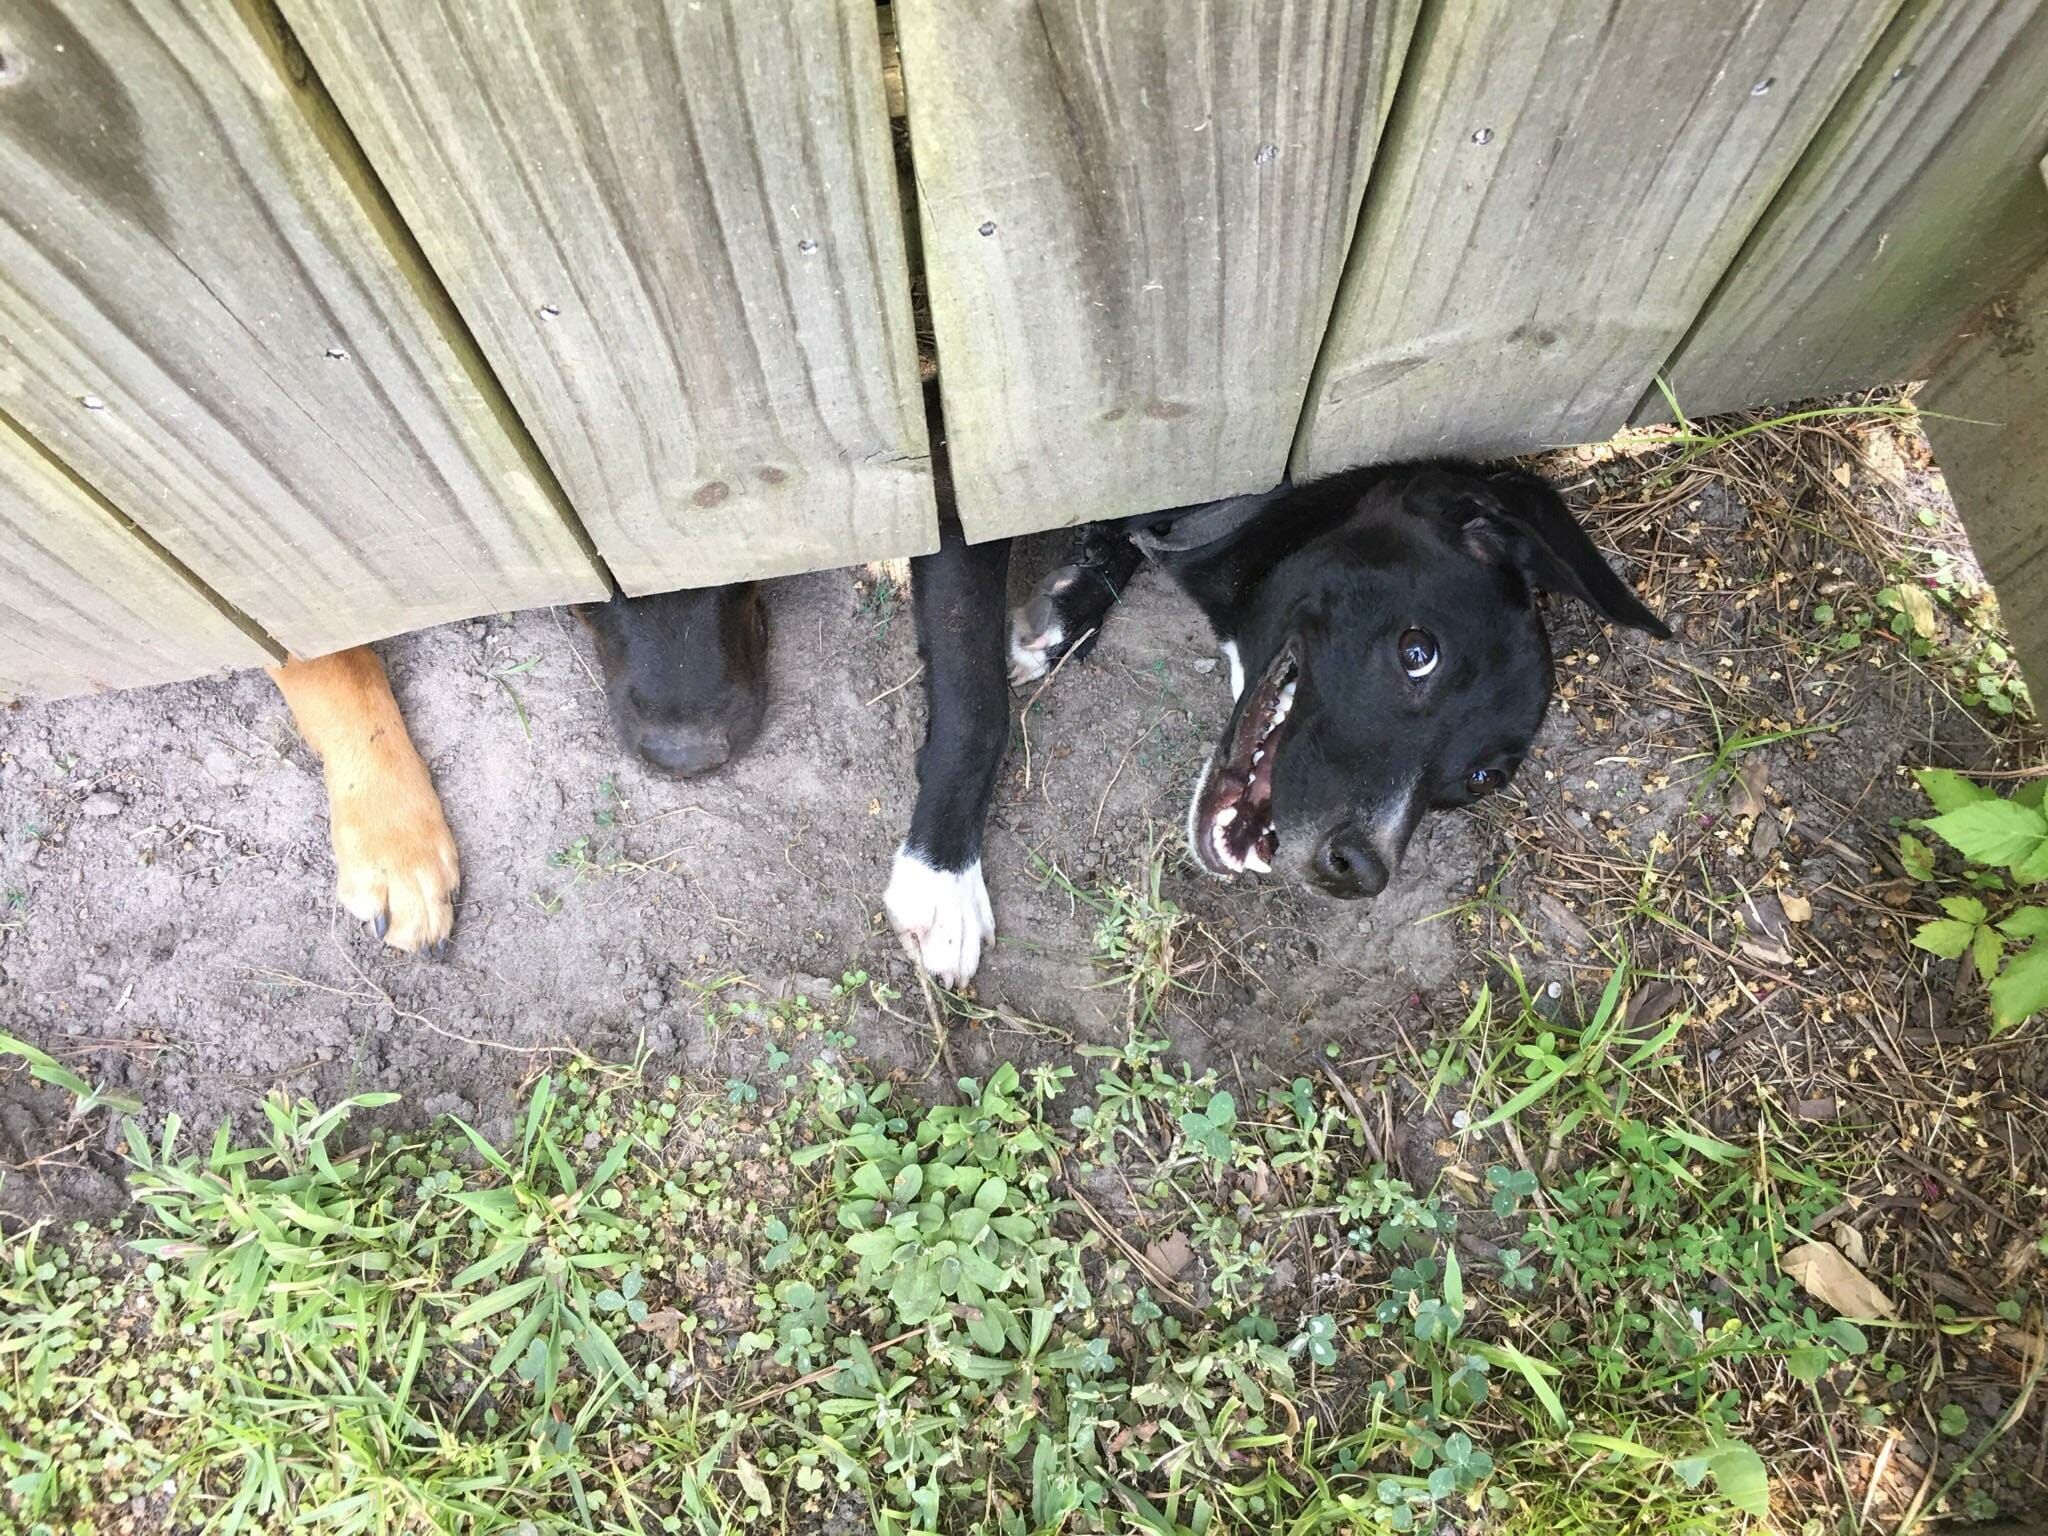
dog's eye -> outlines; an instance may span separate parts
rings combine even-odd
[[[1471,771],[1468,776],[1468,786],[1474,795],[1483,795],[1499,788],[1504,784],[1506,775],[1499,770],[1492,768],[1479,768]]]
[[[1398,640],[1399,654],[1404,670],[1409,678],[1418,680],[1427,676],[1435,670],[1439,660],[1439,649],[1435,637],[1425,630],[1411,628],[1402,632]]]

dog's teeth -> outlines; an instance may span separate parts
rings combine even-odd
[[[1239,813],[1239,808],[1235,805],[1231,805],[1218,812],[1213,823],[1215,829],[1220,832],[1234,821]]]
[[[1251,760],[1252,764],[1255,768],[1262,761],[1265,755],[1263,748],[1254,750]]]
[[[1295,695],[1297,683],[1291,679],[1281,691],[1281,701],[1283,706],[1290,704]]]
[[[1245,867],[1262,874],[1271,873],[1271,865],[1258,853],[1256,846],[1247,853],[1244,863]]]

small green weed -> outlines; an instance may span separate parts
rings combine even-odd
[[[514,685],[512,680],[529,672],[538,664],[539,658],[535,657],[526,660],[492,669],[488,675],[504,693],[511,703],[523,733],[530,742],[532,736],[531,723],[521,697]]]
[[[1960,875],[1938,883],[1962,889],[1938,899],[1943,916],[1924,920],[1913,938],[1915,946],[1949,960],[1966,960],[1988,987],[1993,1037],[2048,1008],[2048,908],[2039,889],[2048,882],[2048,776],[2025,783],[2007,798],[1950,770],[1922,769],[1914,775],[1938,814],[1915,824],[1952,848],[1965,862]],[[1937,883],[1935,851],[1921,839],[1905,832],[1899,838],[1899,859],[1909,875],[1922,882]]]
[[[1185,911],[1162,893],[1164,862],[1161,844],[1155,842],[1142,861],[1136,882],[1111,882],[1088,890],[1076,885],[1057,865],[1033,856],[1043,883],[1055,887],[1096,915],[1091,945],[1097,962],[1110,974],[1107,984],[1124,989],[1129,1021],[1133,1026],[1153,1022],[1173,990],[1194,990],[1208,961],[1190,957],[1186,943],[1193,926]]]

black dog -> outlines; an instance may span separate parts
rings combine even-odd
[[[575,610],[594,634],[612,719],[621,745],[658,770],[678,777],[708,773],[741,754],[758,735],[766,705],[766,616],[757,587],[752,582],[637,597],[615,595],[608,603],[579,605]]]
[[[1072,562],[1051,574],[1017,613],[1005,655],[1006,541],[968,546],[956,526],[945,526],[941,550],[913,562],[914,599],[930,710],[911,831],[897,855],[884,906],[906,949],[945,985],[970,979],[994,930],[979,859],[982,830],[1008,733],[1006,682],[1039,676],[1070,649],[1090,646],[1127,581],[1147,558],[1164,567],[1208,616],[1230,666],[1235,709],[1192,794],[1188,833],[1193,856],[1212,874],[1270,873],[1348,899],[1382,891],[1425,810],[1466,805],[1510,782],[1541,722],[1554,686],[1548,639],[1532,599],[1538,589],[1576,596],[1609,620],[1668,638],[1669,630],[1608,567],[1551,486],[1531,474],[1452,462],[1359,469],[1274,492],[1079,529]]]

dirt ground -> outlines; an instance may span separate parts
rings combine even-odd
[[[888,975],[907,996],[902,1020],[875,1011],[857,1046],[868,1057],[921,1073],[933,1054],[932,1032],[912,971],[881,923],[879,895],[911,808],[924,709],[907,600],[886,574],[840,570],[777,583],[771,593],[773,700],[764,734],[746,759],[715,777],[681,784],[644,770],[616,750],[586,635],[566,611],[539,611],[444,626],[382,645],[415,740],[431,765],[464,861],[455,944],[440,963],[388,954],[332,903],[322,778],[273,687],[261,673],[0,711],[1,1027],[202,1128],[226,1114],[244,1117],[276,1086],[319,1098],[396,1088],[424,1115],[452,1110],[490,1125],[550,1045],[624,1057],[644,1042],[656,1067],[744,1076],[754,1056],[746,1039],[707,1032],[696,987],[736,971],[768,986],[824,987],[850,968]],[[971,1028],[954,1059],[966,1071],[987,1051],[1040,1055],[1064,1039],[1122,1038],[1123,1001],[1090,966],[1094,916],[1045,879],[1052,864],[1078,885],[1137,877],[1148,847],[1177,833],[1190,783],[1228,709],[1227,685],[1198,613],[1158,580],[1142,582],[1089,665],[1066,668],[1019,729],[985,857],[1002,943],[982,972],[981,1001],[1046,1026],[1035,1042]],[[1487,860],[1484,822],[1443,817],[1418,838],[1408,878],[1378,904],[1337,905],[1278,890],[1225,889],[1176,868],[1167,886],[1235,951],[1229,981],[1189,1018],[1188,1052],[1287,1059],[1443,987],[1460,961],[1450,925],[1414,921],[1458,899]],[[45,1140],[7,1108],[7,1162],[23,1162]],[[27,1178],[8,1187],[9,1202],[41,1199]]]
[[[954,1023],[950,1059],[959,1072],[1123,1036],[1126,1004],[1090,958],[1097,915],[1066,891],[1139,880],[1150,848],[1168,840],[1163,894],[1195,916],[1203,936],[1171,1028],[1192,1061],[1248,1075],[1420,1039],[1462,1012],[1492,953],[1517,947],[1538,983],[1596,969],[1651,860],[1683,887],[1659,960],[1705,1014],[1697,1047],[1816,1103],[1861,1058],[1956,1077],[1944,1050],[1979,1027],[1947,1028],[1951,982],[1906,948],[1907,914],[1867,892],[1897,872],[1890,819],[1925,812],[1903,770],[1921,762],[2013,771],[2039,750],[2025,729],[1963,703],[1939,668],[1905,663],[1887,633],[1845,652],[1814,613],[1868,602],[1894,562],[1965,551],[1918,434],[1881,421],[1768,433],[1676,470],[1668,445],[1574,450],[1542,463],[1679,634],[1673,643],[1600,630],[1575,606],[1550,610],[1562,695],[1517,786],[1480,811],[1428,818],[1392,888],[1366,904],[1204,879],[1177,852],[1185,794],[1228,707],[1227,683],[1198,614],[1160,578],[1141,577],[1092,658],[1025,697],[984,858],[1001,940],[978,985],[988,1019]],[[644,1046],[657,1069],[746,1077],[760,1043],[708,1022],[700,988],[736,974],[764,987],[822,988],[855,967],[889,979],[902,996],[864,1012],[853,1050],[913,1078],[935,1072],[933,1025],[912,971],[881,923],[879,893],[910,810],[923,706],[906,595],[885,574],[840,570],[777,583],[771,590],[773,699],[764,735],[744,761],[712,779],[680,784],[645,772],[615,750],[586,635],[566,611],[540,611],[447,625],[381,647],[462,851],[456,942],[441,962],[388,955],[333,905],[321,776],[269,681],[256,673],[0,712],[0,1028],[201,1129],[227,1114],[245,1122],[274,1087],[320,1098],[396,1088],[413,1118],[452,1110],[496,1132],[516,1086],[559,1046],[617,1058]],[[117,1198],[113,1160],[41,1122],[27,1095],[0,1087],[0,1159],[17,1168],[0,1200],[18,1211],[89,1210]],[[1973,1060],[2019,1102],[2044,1095],[2040,1055],[1997,1051]],[[1809,734],[1714,761],[1720,734],[1812,728]],[[1017,561],[1020,587],[1061,547],[1053,535]],[[1810,921],[1789,925],[1779,889],[1814,907]]]
[[[907,595],[885,572],[840,570],[777,583],[771,592],[773,700],[764,734],[745,760],[712,779],[681,784],[646,773],[615,750],[587,638],[567,612],[533,612],[448,625],[382,646],[416,740],[432,765],[465,865],[455,941],[441,962],[388,954],[333,904],[321,773],[262,674],[0,710],[0,1028],[205,1136],[224,1115],[249,1136],[264,1095],[400,1091],[402,1121],[455,1112],[503,1141],[519,1084],[565,1049],[716,1081],[763,1077],[768,1041],[706,998],[732,986],[823,992],[849,970],[871,973],[845,1050],[938,1095],[951,1076],[1124,1038],[1129,1004],[1096,959],[1097,897],[1139,885],[1163,851],[1160,897],[1187,910],[1164,1027],[1183,1058],[1253,1085],[1302,1070],[1374,1082],[1369,1113],[1418,1188],[1457,1174],[1456,1098],[1420,1089],[1424,1058],[1511,954],[1541,998],[1583,1007],[1626,942],[1637,980],[1630,1018],[1690,1010],[1679,1043],[1713,1129],[1741,1141],[1788,1126],[1846,1188],[1833,1233],[1887,1281],[1908,1320],[1984,1317],[2040,1283],[2048,1077],[2040,1020],[1988,1042],[1982,985],[1908,944],[1934,897],[1899,864],[1899,821],[1928,813],[1906,770],[1940,764],[2006,782],[2043,769],[2039,729],[1972,696],[2012,675],[1941,480],[1910,422],[1821,417],[1689,457],[1656,433],[1539,462],[1678,634],[1669,644],[1598,628],[1581,609],[1551,605],[1560,698],[1517,785],[1473,812],[1429,817],[1385,895],[1353,904],[1200,876],[1178,851],[1185,795],[1228,708],[1227,682],[1199,616],[1162,579],[1141,577],[1093,656],[1025,694],[984,857],[1001,940],[938,1052],[939,1016],[881,920],[880,892],[911,807],[923,709]],[[93,1216],[122,1203],[119,1159],[12,1071],[0,1074],[0,1216]],[[2012,1401],[2028,1333],[1927,1331],[1890,1385],[1912,1425],[1929,1382],[1989,1422]],[[1909,1509],[1961,1452],[1927,1422],[1867,1457],[1883,1483],[1864,1508]],[[2048,1411],[2036,1410],[2011,1436],[2005,1508],[2048,1491]],[[1764,1453],[1781,1469],[1813,1465],[1811,1427],[1791,1407]],[[1062,548],[1057,535],[1028,545],[1013,574],[1020,591]],[[1900,624],[1900,586],[1929,593]]]

